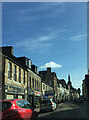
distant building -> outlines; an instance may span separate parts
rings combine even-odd
[[[55,72],[51,72],[51,68],[49,67],[48,66],[47,71],[39,71],[39,73],[42,79],[42,82],[48,85],[49,87],[50,85],[51,90],[52,88],[55,94],[55,97],[54,95],[56,102],[57,100],[58,93],[57,89],[58,85],[56,73]]]
[[[61,100],[65,101],[68,100],[69,93],[68,92],[68,85],[67,85],[65,80],[63,79],[59,79],[58,81],[59,91],[60,89],[60,93],[59,97],[60,95],[59,102]]]

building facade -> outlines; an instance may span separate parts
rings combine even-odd
[[[13,54],[13,47],[3,47],[2,50],[1,55],[2,53],[2,63],[3,67],[2,72],[2,99],[8,99],[19,98],[23,98],[27,99],[27,89],[26,91],[27,85],[27,72],[26,68],[22,66],[17,62],[16,58]]]
[[[20,63],[24,66],[26,67],[27,71],[27,91],[28,95],[27,93],[28,97],[27,95],[27,100],[31,102],[32,105],[36,104],[35,103],[40,101],[42,96],[41,91],[41,77],[39,75],[38,67],[32,64],[32,63],[31,59],[30,59],[26,57],[19,57],[17,58]],[[23,62],[20,62],[21,61]]]
[[[39,71],[39,73],[42,79],[43,85],[44,83],[49,86],[50,86],[51,89],[54,93],[54,98],[56,102],[57,100],[58,92],[57,88],[58,86],[56,73],[55,72],[51,72],[51,68],[50,67],[46,69],[48,70],[46,71]],[[47,89],[47,91],[48,91],[48,90]]]
[[[33,106],[37,100],[38,101],[40,100],[42,96],[41,95],[41,77],[39,76],[38,67],[34,65],[32,65],[32,63],[31,59],[24,57],[15,57],[13,54],[13,48],[12,46],[6,47],[4,47],[0,48],[0,55],[2,59],[2,62],[0,62],[1,70],[0,68],[0,73],[2,76],[2,80],[1,78],[2,84],[0,87],[0,89],[2,93],[2,99],[7,99],[22,98],[26,99],[32,103]],[[32,67],[33,66],[35,67]]]

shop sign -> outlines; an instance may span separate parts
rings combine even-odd
[[[5,85],[5,92],[9,93],[18,94],[24,94],[25,93],[25,89],[15,86],[7,85]]]
[[[41,92],[37,91],[35,91],[35,96],[41,96]]]

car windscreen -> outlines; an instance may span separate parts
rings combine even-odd
[[[12,106],[12,103],[10,102],[0,102],[0,111],[2,111],[6,110]]]
[[[16,104],[20,107],[25,109],[29,109],[33,110],[33,108],[29,102],[25,100],[20,100],[16,101]]]

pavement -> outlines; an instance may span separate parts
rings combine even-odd
[[[60,108],[61,105],[63,105],[63,103],[58,103],[57,105],[57,109]]]

